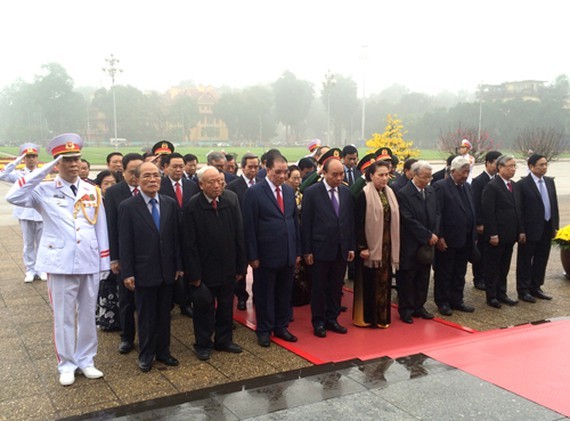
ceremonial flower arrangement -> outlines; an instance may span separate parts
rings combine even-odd
[[[558,231],[556,236],[554,237],[553,242],[556,245],[562,250],[570,250],[570,225],[568,225],[558,230]]]

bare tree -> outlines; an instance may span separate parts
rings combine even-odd
[[[481,131],[480,138],[478,138],[478,129],[473,127],[463,126],[459,123],[458,128],[444,133],[440,133],[438,145],[441,151],[449,155],[457,154],[458,149],[463,139],[469,140],[472,145],[472,149],[468,152],[474,157],[476,162],[484,162],[486,153],[497,148],[496,144],[489,136],[488,131]]]
[[[548,162],[556,160],[558,156],[565,152],[567,148],[567,140],[563,131],[557,128],[551,127],[546,128],[528,128],[521,131],[516,138],[513,146],[514,150],[526,158],[532,154],[537,153],[545,156]]]

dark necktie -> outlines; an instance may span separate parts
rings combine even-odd
[[[507,183],[507,186],[508,190],[512,193],[513,191],[512,184],[509,180]]]
[[[183,201],[182,198],[182,190],[179,182],[176,182],[175,185],[175,192],[178,203],[181,208],[182,206]]]
[[[155,198],[152,198],[148,201],[151,205],[151,212],[153,220],[158,230],[160,231],[160,219],[159,212],[157,206],[157,202]]]
[[[215,199],[213,200],[212,200],[211,204],[212,202],[212,205],[213,209],[217,211],[217,200]]]
[[[138,187],[135,187],[132,192],[133,197],[134,196],[138,196],[139,192],[139,191]]]
[[[70,185],[70,187],[72,191],[74,196],[78,195],[77,194],[77,187],[74,185]]]
[[[331,202],[334,210],[337,217],[339,216],[339,203],[336,197],[335,193],[335,189],[330,189],[331,198]]]
[[[284,215],[284,204],[282,196],[279,187],[277,187],[276,190],[276,197],[279,208],[282,214],[283,213]]]
[[[348,175],[348,183],[351,187],[353,185],[354,181],[353,172],[352,168],[348,168],[350,169],[347,169]]]

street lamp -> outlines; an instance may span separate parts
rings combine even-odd
[[[327,145],[329,146],[331,145],[330,138],[330,130],[331,132],[330,123],[330,96],[331,88],[336,84],[336,80],[334,74],[333,75],[329,69],[324,77],[323,84],[323,88],[327,93]]]
[[[363,71],[362,78],[362,104],[361,133],[361,138],[364,143],[365,140],[365,104],[366,106],[365,99],[365,85],[366,67],[366,63],[368,56],[368,45],[362,45],[361,49],[362,71]]]
[[[123,70],[116,67],[120,61],[112,54],[104,60],[107,62],[107,67],[103,67],[102,70],[108,73],[111,78],[112,84],[113,108],[114,130],[114,141],[116,150],[118,150],[118,145],[117,124],[116,107],[115,84],[115,76]]]

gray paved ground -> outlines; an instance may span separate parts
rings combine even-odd
[[[3,199],[8,187],[0,182],[0,290],[0,419],[53,419],[90,412],[212,386],[311,366],[307,361],[273,344],[268,350],[257,347],[255,333],[239,325],[235,333],[236,341],[245,348],[244,355],[215,354],[208,363],[198,362],[191,351],[193,332],[190,320],[173,311],[172,331],[173,335],[172,352],[181,362],[181,366],[174,368],[156,366],[149,374],[140,374],[134,353],[123,357],[117,353],[118,336],[114,333],[100,333],[97,364],[105,373],[104,379],[91,382],[80,376],[73,386],[66,388],[59,386],[52,340],[52,324],[46,284],[38,281],[31,284],[23,284],[24,272],[21,259],[21,235],[18,225],[10,216],[10,207]],[[472,288],[470,281],[466,287],[466,301],[478,309],[473,315],[455,314],[447,319],[480,330],[485,330],[553,317],[570,315],[570,282],[563,277],[557,250],[553,248],[544,289],[556,298],[551,302],[540,301],[536,304],[521,303],[517,306],[499,310],[491,309],[484,304],[484,294]],[[565,170],[567,161],[551,166],[550,175],[556,176],[562,215],[562,225],[570,223],[570,171]],[[341,413],[345,405],[340,397],[321,403],[330,414]],[[419,405],[409,415],[424,418],[422,411],[430,409]],[[513,271],[511,271],[509,293],[515,298]],[[378,405],[391,407],[394,402],[383,402]],[[436,310],[430,298],[428,310]],[[282,419],[277,416],[262,419]]]

